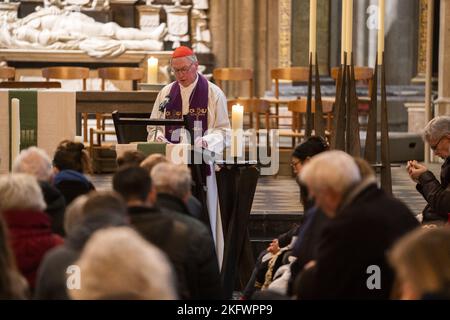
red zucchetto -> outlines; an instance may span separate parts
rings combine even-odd
[[[183,46],[179,46],[181,47],[176,48],[173,53],[172,55],[172,59],[177,58],[185,57],[194,55],[194,53],[189,47]]]

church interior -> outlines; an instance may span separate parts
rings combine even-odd
[[[450,300],[450,27],[450,0],[4,0],[0,2],[0,290],[0,300],[327,300],[331,299]]]

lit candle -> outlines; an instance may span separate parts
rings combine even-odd
[[[11,142],[11,161],[14,161],[19,154],[20,150],[20,103],[19,99],[15,98],[14,97],[11,101],[11,138],[10,136]]]
[[[346,51],[346,44],[347,46],[346,37],[347,33],[346,29],[347,25],[347,17],[346,19],[347,11],[347,0],[342,0],[342,7],[341,36],[341,64],[344,64],[344,54]]]
[[[385,42],[384,35],[385,37],[384,25],[385,5],[385,0],[379,0],[378,17],[378,63],[380,66],[383,62],[383,55]]]
[[[347,7],[347,13],[346,18],[347,22],[346,33],[347,31],[346,40],[347,44],[346,46],[346,50],[348,55],[347,60],[347,61],[350,66],[350,62],[352,50],[352,40],[353,20],[353,0],[348,0]]]
[[[317,32],[317,0],[310,0],[310,24],[309,29],[310,27],[309,42],[309,51],[311,55],[312,53],[312,59],[314,66],[316,63],[315,59],[316,53],[316,46],[317,40],[316,42]]]
[[[158,82],[158,59],[153,57],[151,57],[148,59],[148,63],[147,82],[151,84],[157,84]]]
[[[242,157],[242,153],[243,139],[242,135],[243,131],[243,106],[239,104],[232,106],[232,129],[231,152],[231,157]]]

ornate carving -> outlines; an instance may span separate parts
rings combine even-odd
[[[279,3],[279,67],[291,67],[291,23],[292,5],[291,0],[280,0]]]
[[[427,33],[427,25],[428,21],[427,17],[428,13],[428,0],[420,0],[419,22],[418,43],[418,47],[417,70],[417,74],[416,78],[424,78],[426,70],[426,55]]]
[[[137,8],[139,15],[139,28],[144,31],[149,32],[151,32],[157,28],[160,24],[160,11],[162,6],[160,5],[155,5],[151,4],[152,2],[149,4],[141,6],[137,6]]]
[[[174,6],[169,6],[165,5],[164,8],[167,14],[167,19],[168,33],[164,40],[169,41],[173,41],[173,45],[172,48],[176,48],[180,46],[180,42],[186,42],[190,40],[190,37],[188,33],[189,27],[188,13],[191,6],[189,5],[185,6],[180,4],[180,0],[176,0]]]
[[[208,16],[206,10],[209,6],[207,0],[203,1],[194,1],[194,8],[191,13],[191,28],[193,48],[196,53],[211,53],[211,33],[208,27]],[[201,8],[207,8],[205,9],[199,9]]]

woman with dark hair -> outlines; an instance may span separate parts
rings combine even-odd
[[[267,249],[262,252],[258,258],[252,275],[243,293],[242,299],[247,299],[251,297],[255,291],[268,286],[272,280],[278,267],[283,264],[288,262],[282,257],[289,257],[292,248],[288,247],[291,243],[294,237],[298,234],[300,226],[299,225],[282,234],[271,242]],[[304,208],[305,213],[315,204],[308,198],[308,194],[306,188],[299,183],[298,176],[301,171],[303,166],[314,156],[329,149],[328,143],[320,136],[315,136],[309,138],[294,149],[291,159],[291,166],[295,175],[298,184],[300,188],[300,201]]]
[[[325,139],[319,136],[313,136],[303,143],[299,144],[294,150],[292,154],[291,161],[291,166],[295,175],[296,180],[300,188],[300,200],[304,207],[304,212],[305,212],[312,207],[313,203],[308,199],[308,195],[306,187],[302,186],[299,180],[299,174],[304,165],[314,156],[322,152],[329,150],[329,146]]]
[[[26,299],[27,297],[28,288],[26,280],[21,276],[16,266],[15,260],[10,248],[7,233],[6,226],[1,215],[0,216],[0,300],[13,299]]]
[[[67,140],[63,140],[58,146],[53,159],[53,164],[55,173],[54,182],[54,186],[61,191],[66,201],[66,205],[70,204],[74,199],[80,195],[85,194],[95,189],[94,185],[85,177],[84,173],[93,173],[89,156],[83,144]]]

